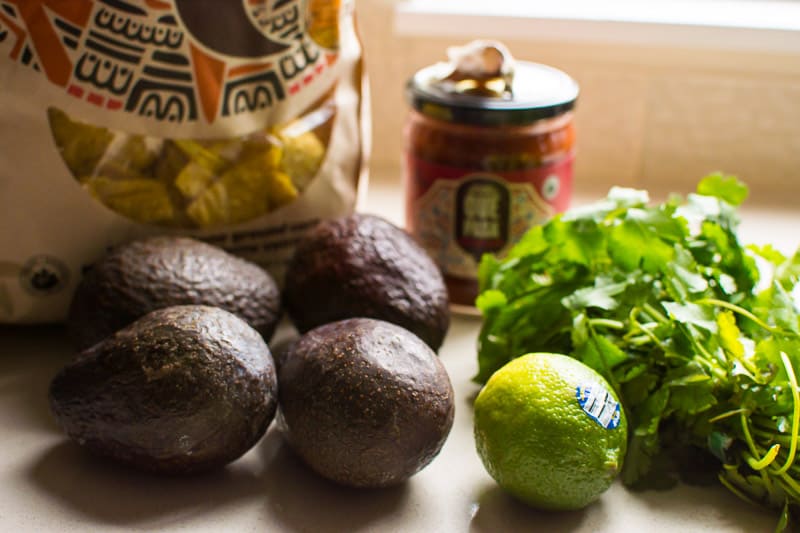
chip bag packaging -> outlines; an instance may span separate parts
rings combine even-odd
[[[296,241],[317,221],[353,211],[365,174],[367,104],[360,42],[354,27],[352,0],[0,0],[0,301],[0,323],[45,322],[63,320],[82,270],[111,246],[150,234],[182,234],[202,239],[264,266],[280,280]]]

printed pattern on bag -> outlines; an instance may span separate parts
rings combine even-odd
[[[107,109],[127,112],[161,121],[184,122],[202,120],[212,124],[217,118],[249,113],[270,107],[301,91],[336,61],[337,32],[339,1],[310,0],[307,4],[301,0],[249,0],[220,2],[216,0],[145,0],[146,8],[121,0],[2,0],[0,4],[0,51],[6,47],[11,59],[42,73],[52,83],[65,89],[70,95]]]

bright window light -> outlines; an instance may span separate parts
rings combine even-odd
[[[560,40],[600,42],[646,45],[794,53],[800,54],[800,1],[744,0],[563,0],[559,2],[532,0],[495,0],[488,2],[477,0],[406,0],[398,4],[395,21],[396,30],[401,35],[459,37],[490,36],[503,39]]]

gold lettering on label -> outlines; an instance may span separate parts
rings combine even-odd
[[[496,188],[489,185],[476,184],[470,187],[464,199],[463,236],[479,239],[495,239],[500,237],[500,222],[499,218],[500,196]]]

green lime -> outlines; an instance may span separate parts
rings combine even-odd
[[[623,410],[616,395],[606,381],[596,372],[582,363],[565,355],[538,353],[523,356],[513,360],[497,371],[488,381],[477,397],[474,407],[474,426],[477,451],[489,473],[504,490],[530,505],[545,509],[563,510],[583,508],[607,490],[621,469],[627,442],[627,425]]]

